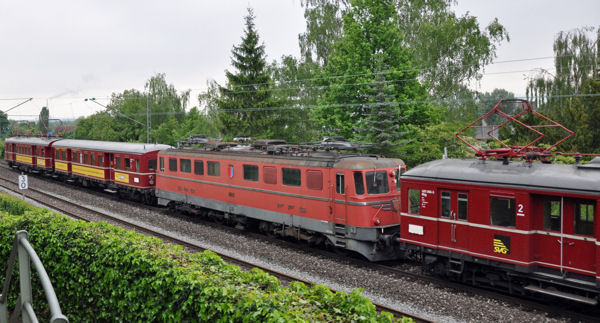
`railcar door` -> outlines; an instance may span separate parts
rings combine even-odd
[[[438,232],[440,245],[449,247],[453,251],[468,250],[469,233],[468,216],[468,201],[469,197],[468,192],[449,189],[439,189],[440,203],[440,216]]]
[[[345,174],[341,172],[337,172],[335,177],[336,179],[334,195],[334,215],[334,222],[345,225],[347,220],[346,216],[347,212],[347,200],[345,178]]]
[[[564,257],[563,250],[564,239],[563,226],[564,200],[562,197],[542,196],[534,196],[534,206],[536,222],[536,227],[539,233],[535,235],[535,250],[534,257],[540,265],[563,271],[563,261]]]
[[[594,237],[594,227],[597,209],[595,200],[587,199],[571,199],[569,204],[568,213],[563,222],[565,234],[563,246],[564,254],[564,261],[563,266],[570,271],[575,271],[585,275],[596,275],[596,240]]]

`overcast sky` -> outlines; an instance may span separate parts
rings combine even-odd
[[[101,0],[78,1],[53,0],[49,1],[2,1],[0,5],[0,29],[2,44],[0,55],[0,110],[5,111],[23,101],[13,99],[34,97],[34,100],[9,111],[9,119],[36,119],[42,106],[49,105],[51,118],[73,118],[94,113],[102,108],[94,103],[84,102],[84,98],[95,97],[105,105],[110,94],[128,89],[143,90],[145,82],[156,73],[165,73],[167,81],[181,91],[192,88],[192,105],[197,104],[196,97],[210,78],[224,84],[224,71],[230,68],[230,57],[232,46],[240,42],[243,30],[243,21],[248,5],[254,9],[258,32],[265,45],[269,63],[285,55],[299,56],[298,35],[306,29],[300,0],[197,1],[193,0],[160,1],[146,0]],[[477,17],[481,25],[485,26],[496,17],[509,30],[511,42],[499,45],[497,61],[551,57],[553,39],[559,31],[584,26],[600,26],[600,0],[594,0],[520,0],[485,1],[479,0],[458,0],[455,10],[460,14],[467,12]],[[486,67],[483,80],[472,86],[481,91],[490,91],[499,86],[522,96],[525,89],[525,76],[535,74],[527,71],[537,68],[553,69],[552,58],[495,64]]]

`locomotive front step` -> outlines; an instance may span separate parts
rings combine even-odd
[[[598,300],[574,294],[560,291],[556,290],[551,290],[543,288],[533,285],[528,285],[523,288],[530,291],[562,298],[583,303],[594,306],[598,304]]]

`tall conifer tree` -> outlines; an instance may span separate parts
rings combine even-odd
[[[227,85],[219,88],[221,96],[218,101],[219,115],[221,122],[221,133],[229,138],[236,136],[264,137],[269,136],[268,126],[270,122],[272,112],[263,109],[271,106],[272,102],[270,89],[271,79],[266,67],[265,50],[263,44],[259,44],[259,36],[255,28],[253,10],[248,7],[248,14],[245,18],[245,28],[241,44],[233,47],[231,61],[235,71],[226,70]]]

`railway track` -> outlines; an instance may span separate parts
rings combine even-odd
[[[164,241],[180,245],[191,251],[199,252],[210,249],[197,243],[183,239],[168,233],[160,229],[129,220],[124,217],[90,206],[84,205],[80,203],[61,196],[37,189],[33,187],[29,187],[26,198],[46,207],[56,210],[61,213],[73,218],[89,222],[91,217],[97,217],[138,232],[158,237]],[[310,286],[314,285],[313,282],[270,268],[256,264],[240,258],[234,257],[212,250],[217,254],[225,261],[247,269],[258,268],[276,277],[284,282],[298,281]],[[430,322],[432,321],[416,314],[389,307],[385,305],[372,302],[376,307],[379,312],[383,311],[388,312],[399,318],[404,316],[412,319],[416,322]],[[23,193],[18,188],[16,179],[10,179],[2,176],[0,179],[0,186],[7,190],[19,194]],[[338,291],[330,288],[333,293]],[[4,163],[1,167],[8,167]]]

